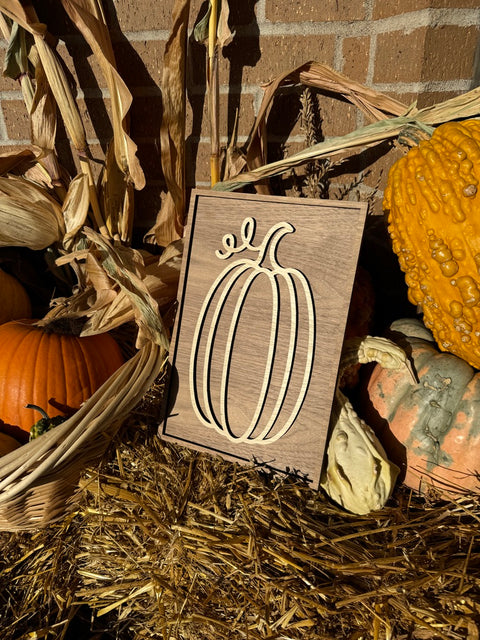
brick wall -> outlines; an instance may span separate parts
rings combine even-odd
[[[222,143],[226,144],[232,131],[235,113],[239,109],[239,143],[245,142],[262,97],[261,83],[310,59],[324,63],[356,80],[408,103],[418,98],[419,106],[425,106],[466,91],[478,84],[479,69],[477,63],[480,20],[480,9],[474,0],[325,0],[245,0],[231,3],[231,25],[235,32],[234,40],[220,56],[220,110]],[[104,4],[110,26],[119,68],[134,97],[131,113],[131,129],[147,179],[146,189],[136,193],[138,227],[144,229],[153,222],[161,203],[163,183],[159,159],[158,135],[161,117],[161,79],[164,44],[169,35],[174,0],[106,0]],[[58,49],[78,89],[77,96],[93,155],[101,161],[110,133],[108,114],[108,93],[90,51],[59,8],[59,0],[44,0],[38,3],[39,16],[60,39]],[[209,151],[205,96],[205,48],[190,40],[188,79],[188,179],[190,185],[205,186],[209,184]],[[365,153],[335,170],[331,187],[351,197],[369,199],[377,212],[385,177],[385,167],[392,159],[385,146]],[[300,88],[281,93],[273,108],[274,119],[270,130],[272,159],[305,146],[304,135],[297,121],[300,108]],[[28,122],[18,85],[13,80],[2,78],[0,82],[0,143],[2,153],[29,143]],[[316,98],[321,118],[321,135],[326,137],[348,132],[364,123],[364,118],[356,108],[331,96],[319,94]],[[71,171],[75,171],[75,162],[61,129],[58,134],[62,158]],[[206,5],[199,0],[192,0],[191,25],[203,12]],[[276,188],[289,192],[292,180],[276,181]]]

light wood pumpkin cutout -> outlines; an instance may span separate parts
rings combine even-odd
[[[197,190],[192,193],[179,293],[179,305],[170,354],[170,380],[164,421],[159,430],[160,436],[199,450],[209,451],[240,462],[258,462],[280,472],[298,473],[318,488],[348,309],[366,214],[366,204],[214,192]]]

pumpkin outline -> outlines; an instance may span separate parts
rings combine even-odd
[[[193,338],[189,370],[189,382],[191,402],[196,416],[204,426],[215,429],[230,440],[239,443],[252,443],[267,444],[280,439],[291,427],[300,411],[306,396],[313,370],[315,343],[315,306],[310,285],[304,274],[296,269],[280,266],[276,255],[278,244],[285,235],[296,231],[289,222],[281,222],[274,225],[267,231],[260,245],[252,246],[256,225],[254,218],[246,217],[241,226],[241,243],[237,246],[234,234],[225,234],[223,238],[224,252],[217,250],[214,254],[220,259],[227,260],[233,255],[247,250],[258,252],[256,260],[243,257],[231,263],[218,275],[205,296],[198,316]],[[262,386],[253,417],[241,436],[234,434],[228,421],[227,393],[234,340],[244,302],[255,280],[262,275],[266,275],[271,285],[273,305],[269,345]],[[253,435],[261,418],[270,386],[275,357],[275,348],[278,338],[278,317],[280,302],[280,293],[278,279],[284,277],[289,294],[290,310],[290,328],[289,347],[286,365],[283,374],[281,391],[266,425],[262,427],[258,435]],[[210,391],[211,358],[219,320],[228,298],[238,281],[250,269],[254,270],[244,282],[236,301],[228,332],[227,348],[223,358],[220,398],[220,421],[216,415]],[[308,323],[308,341],[302,381],[293,409],[281,428],[275,434],[270,435],[276,424],[288,393],[298,341],[298,294],[295,279],[299,281],[306,302]],[[198,360],[202,337],[209,311],[222,284],[224,288],[216,303],[208,334],[203,365],[202,394],[197,389]],[[267,254],[272,268],[262,266]],[[200,406],[200,394],[203,398],[204,405]]]

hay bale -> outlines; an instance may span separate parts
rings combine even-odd
[[[480,551],[478,540],[480,496],[470,496],[449,502],[417,497],[399,486],[386,509],[361,517],[343,512],[299,479],[275,477],[264,469],[241,466],[159,440],[155,434],[155,404],[146,402],[114,441],[101,465],[85,472],[78,509],[67,520],[35,534],[2,534],[4,555],[0,563],[0,612],[5,640],[37,631],[37,638],[70,633],[80,616],[92,615],[91,634],[107,629],[114,638],[177,638],[192,640],[290,638],[294,639],[387,638],[477,639],[480,614]]]

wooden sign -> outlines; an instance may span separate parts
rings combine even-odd
[[[296,472],[318,487],[346,321],[366,213],[366,205],[346,202],[226,193],[199,190],[192,193],[179,293],[179,305],[170,354],[171,373],[166,414],[158,433],[163,438],[242,462],[256,461],[280,472]]]

